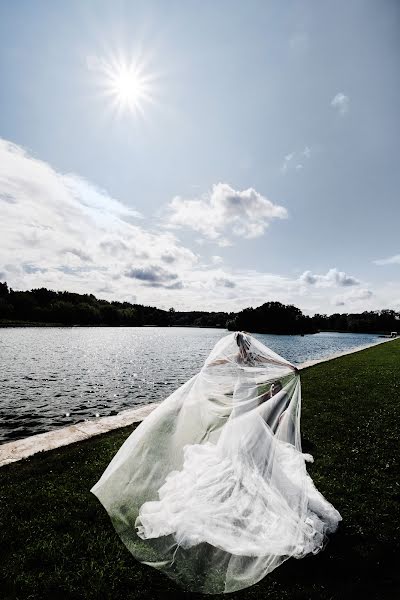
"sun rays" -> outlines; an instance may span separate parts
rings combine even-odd
[[[138,117],[145,117],[147,107],[155,103],[156,85],[157,75],[150,71],[145,62],[134,58],[129,59],[125,56],[120,55],[109,60],[95,58],[91,57],[88,65],[89,69],[97,73],[97,83],[102,95],[107,98],[109,103],[108,107],[119,116],[128,114]]]
[[[106,86],[106,90],[118,112],[123,112],[128,111],[134,114],[144,114],[145,106],[153,101],[152,95],[151,76],[143,71],[140,65],[133,63],[127,63],[121,62],[110,65],[106,72],[107,77]]]

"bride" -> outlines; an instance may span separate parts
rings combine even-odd
[[[337,510],[318,492],[306,470],[305,462],[314,459],[301,451],[300,424],[301,394],[299,373],[295,367],[248,334],[239,332],[223,337],[213,349],[200,372],[178,389],[155,409],[127,439],[92,490],[108,512],[116,530],[131,553],[140,561],[163,571],[187,590],[208,593],[232,592],[253,585],[290,557],[301,558],[310,553],[316,553],[324,547],[327,534],[336,530],[341,517]]]

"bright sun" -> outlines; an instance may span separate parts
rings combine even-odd
[[[155,77],[145,71],[144,65],[134,61],[130,62],[121,59],[108,62],[101,61],[99,70],[102,74],[101,86],[105,95],[111,99],[112,106],[119,114],[129,112],[136,114],[144,115],[145,104],[153,103],[154,81]]]
[[[132,66],[128,67],[121,65],[111,75],[109,83],[110,87],[110,92],[112,92],[118,104],[121,109],[128,109],[134,112],[138,110],[141,111],[144,102],[150,98],[150,90],[145,77],[141,75],[139,71]]]

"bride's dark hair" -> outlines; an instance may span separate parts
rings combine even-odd
[[[235,335],[235,339],[237,344],[239,348],[239,351],[242,356],[243,359],[248,357],[248,353],[250,349],[251,345],[251,341],[248,336],[243,332],[237,332]]]
[[[244,332],[237,332],[235,335],[236,342],[239,348],[243,348],[247,351],[250,347],[251,343],[247,336]]]

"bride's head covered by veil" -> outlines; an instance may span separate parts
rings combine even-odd
[[[244,363],[248,361],[250,356],[251,340],[250,336],[244,332],[235,332],[235,338],[236,342],[239,349],[238,361]]]
[[[298,372],[295,366],[268,348],[249,333],[242,331],[238,331],[222,338],[216,344],[206,360],[203,368],[230,363],[231,365],[235,364],[243,368],[253,367],[258,369],[262,368],[265,373],[272,376],[272,371],[276,371],[275,376],[279,378],[282,370],[297,374]]]

